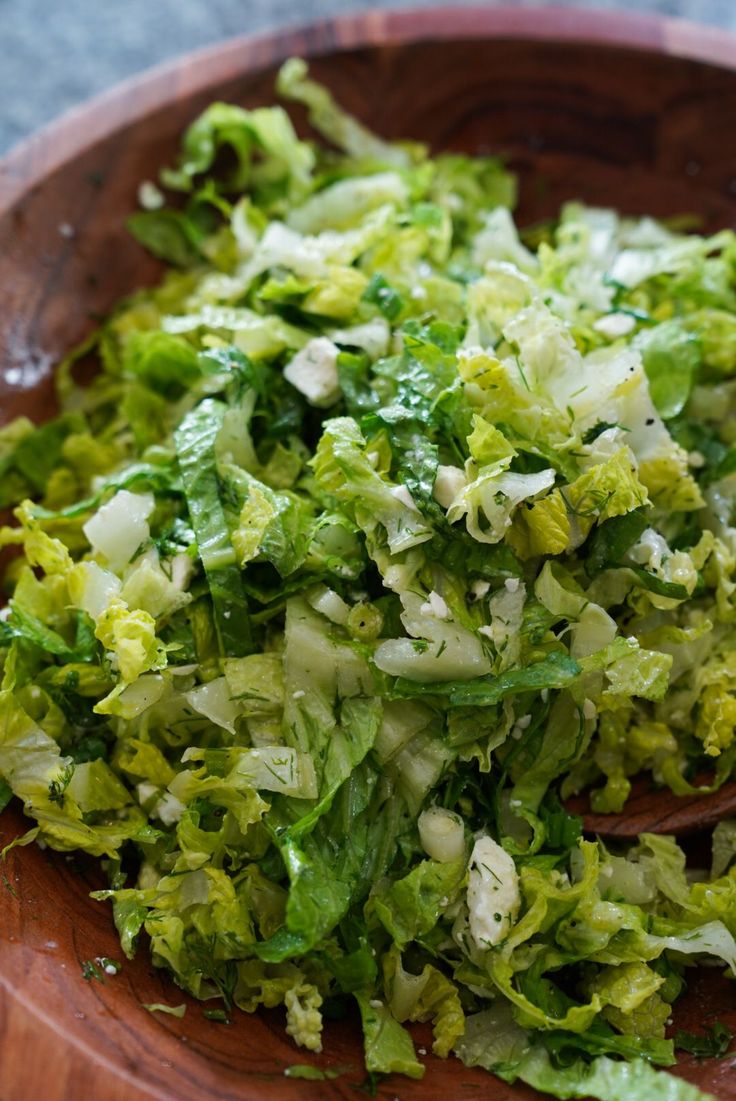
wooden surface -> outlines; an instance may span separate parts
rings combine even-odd
[[[650,776],[643,775],[634,780],[624,811],[619,814],[598,814],[591,811],[587,792],[568,799],[565,806],[568,811],[582,816],[585,831],[606,838],[632,839],[645,832],[683,837],[711,828],[722,819],[736,816],[736,781],[726,782],[716,793],[676,796],[667,789],[653,787]],[[708,778],[703,776],[695,786],[707,786]]]
[[[229,1026],[204,1019],[202,1004],[182,993],[164,973],[150,966],[144,946],[133,964],[123,960],[108,905],[91,901],[89,891],[107,884],[91,860],[70,858],[31,846],[11,851],[0,873],[0,1096],[3,1101],[309,1101],[356,1101],[356,1086],[363,1082],[357,1018],[326,1026],[325,1055],[314,1057],[295,1048],[283,1031],[282,1013],[237,1014]],[[428,1054],[426,1078],[419,1084],[392,1077],[376,1093],[382,1101],[480,1101],[531,1101],[540,1095],[523,1085],[509,1086],[480,1070],[468,1070],[456,1061],[438,1060]],[[673,1028],[698,1029],[705,1021],[719,1019],[736,1028],[733,985],[716,972],[694,972],[690,990],[675,1011]],[[732,1060],[701,1064],[689,1056],[677,1071],[726,1100],[736,1097]],[[283,1072],[287,1066],[307,1063],[344,1070],[340,1078],[329,1082],[286,1079]],[[123,963],[122,972],[101,982],[82,978],[82,963],[103,956]],[[29,825],[14,809],[0,817],[0,848]],[[149,1013],[141,1003],[187,1004],[184,1018]],[[430,1031],[425,1026],[414,1031],[418,1044],[431,1049]]]
[[[730,139],[736,111],[736,43],[725,34],[669,21],[599,13],[478,8],[370,14],[297,32],[229,43],[153,72],[43,131],[0,164],[0,414],[4,420],[23,411],[41,419],[52,409],[49,375],[65,350],[80,339],[119,296],[156,277],[156,267],[126,235],[122,223],[135,204],[136,186],[171,158],[183,126],[214,97],[249,105],[271,101],[274,69],[283,58],[295,53],[314,57],[314,75],[326,81],[349,107],[386,135],[425,138],[437,148],[503,152],[521,175],[521,219],[526,223],[551,214],[570,197],[661,215],[698,211],[708,228],[732,223],[736,209],[736,143]],[[352,1098],[361,1075],[356,1023],[349,1020],[328,1028],[325,1057],[316,1060],[295,1049],[283,1034],[279,1014],[239,1015],[230,1027],[206,1021],[198,1007],[141,956],[103,984],[83,981],[80,961],[102,955],[121,959],[108,907],[87,898],[95,873],[60,855],[30,847],[13,850],[0,874],[0,1098],[4,1101],[175,1101]],[[420,1085],[395,1078],[380,1087],[378,1097],[407,1101],[458,1098],[531,1099],[534,1093],[429,1057],[427,1075]],[[732,986],[709,970],[696,977],[675,1019],[682,1028],[721,1018],[736,1026]],[[726,1101],[736,1101],[736,1075],[730,1060],[702,1065],[689,1058],[677,1070]],[[284,1079],[286,1065],[306,1062],[353,1067],[333,1083]],[[184,1020],[146,1013],[140,1002],[188,1003]],[[0,818],[0,845],[24,827],[13,809]]]

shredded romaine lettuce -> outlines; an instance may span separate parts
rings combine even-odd
[[[675,839],[647,835],[609,851],[563,808],[566,795],[590,786],[595,811],[622,810],[637,772],[678,794],[715,790],[736,766],[736,236],[729,230],[708,239],[574,203],[533,239],[513,223],[514,180],[498,159],[429,153],[421,144],[384,142],[345,111],[292,59],[277,82],[331,146],[299,138],[285,110],[214,104],[185,132],[179,163],[161,174],[173,201],[131,217],[133,235],[170,266],[159,284],[126,300],[58,373],[61,415],[39,428],[23,417],[0,429],[0,502],[18,521],[0,529],[0,546],[17,548],[4,573],[9,605],[0,616],[0,808],[17,796],[34,825],[23,839],[106,858],[114,919],[128,958],[146,932],[154,959],[191,995],[245,1010],[281,1006],[294,1043],[320,1052],[324,1021],[354,997],[362,1019],[368,1072],[425,1073],[406,1024],[432,1021],[433,1050],[561,1097],[689,1101],[706,1095],[654,1067],[676,1062],[667,1028],[688,969],[699,961],[736,971],[736,827],[724,821],[714,833],[712,869],[690,869]],[[72,381],[76,355],[95,352],[100,372],[86,388]]]

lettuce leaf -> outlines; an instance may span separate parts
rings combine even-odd
[[[356,997],[360,1011],[364,1035],[366,1069],[370,1072],[385,1073],[397,1072],[419,1080],[424,1074],[424,1066],[417,1060],[410,1034],[394,1019],[389,1008],[362,994],[357,994]]]
[[[224,653],[229,656],[240,656],[254,649],[247,601],[237,567],[219,494],[215,454],[215,443],[227,409],[222,403],[207,398],[184,418],[175,435],[178,460],[191,521],[196,535],[198,552],[207,575],[218,633]]]

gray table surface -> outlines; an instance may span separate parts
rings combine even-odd
[[[433,0],[0,0],[0,40],[4,49],[0,69],[0,153],[61,112],[126,77],[167,58],[234,35],[312,20],[340,13],[397,6],[425,6]],[[636,10],[684,17],[736,29],[736,0],[566,0],[569,6]],[[546,0],[531,0],[530,5],[542,6]]]

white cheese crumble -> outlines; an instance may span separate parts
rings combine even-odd
[[[154,808],[153,813],[156,814],[163,824],[167,826],[171,826],[177,823],[181,818],[186,808],[184,804],[169,792],[165,792]]]
[[[157,794],[159,790],[158,786],[148,781],[144,781],[136,784],[136,790],[139,803],[142,805],[150,799],[153,795]]]
[[[165,196],[155,183],[149,180],[143,180],[138,187],[138,202],[143,209],[150,211],[160,209],[165,203]]]
[[[663,562],[671,553],[669,546],[664,538],[655,530],[647,527],[639,539],[629,550],[630,557],[638,564],[645,565],[652,571],[657,572],[661,567]]]
[[[490,582],[481,580],[477,580],[470,586],[470,593],[475,600],[480,600],[486,595],[490,589]]]
[[[592,326],[593,329],[609,339],[614,340],[631,332],[634,328],[636,324],[635,318],[628,314],[618,312],[614,312],[603,316],[596,320]]]
[[[433,495],[442,508],[447,509],[466,486],[467,482],[465,471],[457,466],[439,464],[433,490]]]
[[[489,836],[485,835],[477,839],[473,848],[468,866],[469,874],[467,892],[470,933],[478,948],[487,948],[496,945],[506,937],[516,919],[521,903],[518,876],[513,858]]]
[[[286,366],[283,373],[287,381],[303,394],[312,405],[319,407],[327,407],[335,403],[340,395],[339,379],[337,368],[338,347],[326,337],[318,337],[309,341],[292,359]]]
[[[450,618],[450,611],[448,606],[444,599],[435,591],[431,591],[426,602],[421,605],[420,612],[423,615],[430,615],[435,618],[445,620]]]

